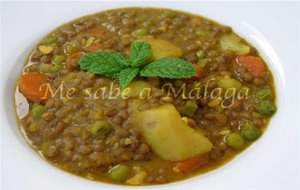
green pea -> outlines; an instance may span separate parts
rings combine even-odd
[[[166,11],[164,14],[165,17],[168,18],[175,18],[176,16],[176,14],[174,12],[170,11]]]
[[[147,29],[143,28],[141,29],[140,29],[133,31],[133,35],[137,37],[140,37],[146,35],[148,33]]]
[[[261,101],[258,105],[258,112],[262,115],[270,116],[274,114],[277,110],[276,106],[275,105],[272,101],[266,100],[265,101]]]
[[[248,123],[245,123],[241,130],[241,135],[242,135],[244,139],[249,140],[254,140],[258,139],[261,135],[261,131],[255,126],[253,124],[246,122]]]
[[[183,105],[183,107],[181,109],[181,113],[186,116],[191,117],[192,117],[198,108],[197,104],[196,103],[196,102],[189,100]]]
[[[111,179],[116,182],[121,182],[125,181],[128,177],[130,170],[130,169],[127,165],[123,164],[120,164],[115,166],[109,170],[109,174]]]
[[[273,98],[272,91],[269,89],[261,89],[263,90],[259,90],[255,95],[258,100],[272,100]]]
[[[55,55],[53,59],[53,62],[56,64],[60,64],[64,62],[65,61],[65,57],[61,55]]]
[[[109,133],[110,131],[111,133],[112,128],[111,124],[109,122],[105,121],[96,121],[96,122],[92,124],[90,130],[93,135],[103,136],[104,135]]]
[[[61,69],[62,71],[63,65],[59,64],[55,64],[57,65],[53,65],[50,70],[51,73],[56,73],[60,71]]]
[[[244,144],[244,140],[242,136],[237,133],[229,133],[226,137],[225,139],[228,146],[235,149],[240,149],[242,148]]]
[[[39,71],[43,73],[50,73],[51,71],[51,69],[52,65],[50,64],[41,63],[39,67]]]
[[[32,110],[32,116],[34,120],[36,120],[40,118],[42,114],[46,111],[46,108],[44,106],[40,105],[37,105],[33,107]]]
[[[46,45],[47,45],[57,42],[58,38],[55,36],[51,36],[47,38],[42,42]]]

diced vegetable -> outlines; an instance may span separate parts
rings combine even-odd
[[[148,33],[147,29],[143,28],[141,29],[140,29],[133,31],[133,33],[132,34],[137,37],[141,37],[147,34]]]
[[[198,50],[196,53],[197,57],[200,59],[202,59],[206,57],[206,55],[205,51],[201,50]]]
[[[201,28],[197,28],[199,29],[196,31],[197,36],[198,34],[200,38],[210,38],[210,32],[202,27]]]
[[[210,101],[208,104],[209,107],[215,107],[219,105],[221,103],[222,99],[223,98],[220,97],[216,98]]]
[[[172,104],[167,104],[162,106],[136,113],[136,116],[133,122],[135,127],[141,130],[143,135],[146,141],[151,147],[154,152],[163,159],[173,161],[179,161],[184,160],[200,155],[204,154],[209,151],[212,147],[212,143],[205,137],[200,133],[188,126],[181,118],[180,114]]]
[[[166,57],[180,57],[183,53],[181,49],[169,42],[165,40],[156,39],[146,38],[145,38],[141,40],[147,42],[150,44],[150,45],[152,49],[152,55],[150,58],[150,60],[155,60],[160,59]]]
[[[270,116],[274,114],[275,113],[277,109],[275,105],[272,101],[266,100],[265,101],[261,101],[258,106],[258,112],[262,115]]]
[[[49,97],[49,92],[46,96],[46,88],[40,88],[43,84],[48,83],[48,79],[47,76],[38,72],[32,72],[23,75],[20,77],[19,84],[20,91],[24,94],[25,97],[32,101],[37,103],[41,102],[45,102]]]
[[[143,171],[140,167],[135,167],[133,168],[135,171],[135,175],[127,180],[126,179],[126,184],[133,185],[138,185],[142,184],[147,176],[147,172]]]
[[[262,77],[264,76],[266,72],[266,68],[264,64],[260,58],[254,56],[250,56],[250,55],[248,56],[238,56],[236,59],[237,64],[246,68],[250,73],[256,77]]]
[[[82,52],[79,52],[72,54],[67,58],[70,59],[72,61],[78,61],[83,54]]]
[[[254,125],[248,122],[246,123],[242,126],[241,132],[241,136],[242,135],[244,139],[249,140],[254,140],[258,139],[261,135],[261,133],[260,129],[259,129]]]
[[[256,98],[261,101],[264,100],[272,100],[273,98],[272,92],[271,89],[262,89],[258,91],[255,95]]]
[[[37,106],[33,106],[32,111],[32,116],[34,120],[40,119],[41,115],[46,111],[46,108],[44,106],[40,105],[35,105]]]
[[[125,181],[128,177],[130,170],[130,169],[127,165],[123,164],[120,164],[115,166],[109,170],[109,174],[111,179],[116,182],[121,182]]]
[[[59,64],[54,64],[56,65],[52,65],[51,69],[50,67],[50,72],[52,73],[56,73],[63,69],[63,65]]]
[[[46,141],[42,142],[42,143],[40,148],[44,156],[46,154],[47,150],[48,149],[50,145],[49,142]]]
[[[43,44],[48,45],[49,45],[53,43],[57,42],[58,38],[55,36],[51,36],[47,38],[43,41]]]
[[[71,44],[67,44],[65,47],[65,52],[69,54],[73,54],[78,52],[79,50],[76,46]]]
[[[186,116],[191,117],[192,117],[198,108],[197,103],[193,101],[189,100],[183,105],[183,107],[181,109],[181,113]]]
[[[167,31],[167,27],[166,26],[162,26],[158,28],[161,32],[166,32]]]
[[[65,61],[65,57],[62,55],[55,55],[53,59],[53,62],[56,64],[60,64],[64,62]]]
[[[86,41],[85,45],[88,46],[92,45],[94,42],[96,38],[95,37],[91,37]]]
[[[77,75],[77,73],[71,73],[73,72],[70,73],[63,77],[63,82],[65,83],[70,81],[76,77]]]
[[[207,155],[203,155],[201,156],[197,156],[197,157],[186,160],[180,162],[176,162],[174,168],[175,171],[179,170],[177,171],[184,173],[188,173],[193,171],[199,168],[205,164],[208,160],[208,156]]]
[[[103,49],[103,45],[100,43],[95,43],[87,47],[85,47],[85,49],[87,52],[91,52],[98,51]]]
[[[39,71],[43,73],[50,73],[51,71],[51,69],[52,65],[50,64],[41,63],[39,67]]]
[[[233,88],[237,90],[241,89],[242,86],[241,82],[240,82],[237,80],[233,79],[229,77],[225,77],[225,78],[219,80],[218,82],[218,86],[225,89],[225,90],[229,90],[227,89]]]
[[[99,29],[101,30],[98,30],[91,32],[91,34],[99,38],[104,38],[104,36],[105,36],[107,31],[103,29]]]
[[[112,131],[112,127],[110,123],[107,121],[96,121],[96,122],[92,124],[90,130],[93,135],[95,135],[102,136],[107,134]]]
[[[63,67],[63,65],[59,64],[54,64],[56,65],[52,64],[48,64],[42,63],[41,65],[40,63],[39,71],[43,73],[56,73],[60,71]]]
[[[176,17],[176,13],[175,13],[172,11],[165,11],[164,16],[167,18],[175,18]]]
[[[128,97],[139,97],[140,95],[143,96],[147,96],[147,93],[150,91],[146,89],[151,89],[151,88],[150,84],[144,81],[133,81],[122,91],[122,95]]]
[[[39,126],[38,123],[34,122],[32,123],[31,123],[28,129],[30,133],[31,132],[32,133],[38,131],[39,130]]]
[[[40,47],[39,45],[39,50],[41,53],[46,55],[47,54],[51,54],[49,53],[53,52],[53,47],[49,46],[41,45]]]
[[[199,61],[198,59],[197,65],[198,65],[202,68],[203,68],[208,64],[208,60],[206,59],[200,59]]]
[[[230,35],[225,35],[220,38],[220,45],[222,50],[224,51],[228,50],[232,50],[233,51],[239,55],[245,55],[249,53],[250,51],[250,47],[242,43],[240,38],[233,34],[228,34]]]
[[[241,149],[244,145],[244,140],[242,136],[237,133],[228,133],[230,134],[226,135],[226,142],[229,147],[236,149]]]
[[[200,80],[204,75],[204,73],[202,69],[199,65],[195,64],[193,64],[194,69],[195,68],[198,75],[199,76],[193,76],[192,78],[195,80]]]

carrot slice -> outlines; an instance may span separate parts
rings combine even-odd
[[[102,50],[103,46],[103,45],[99,43],[94,43],[96,44],[92,44],[92,45],[85,48],[86,51],[88,52],[92,52],[100,50]]]
[[[183,173],[188,173],[197,169],[201,167],[208,162],[208,158],[209,158],[207,154],[200,156],[186,160],[180,162],[176,162],[174,168],[176,170],[178,170]]]
[[[195,80],[200,80],[204,75],[204,73],[202,69],[199,65],[195,64],[193,64],[194,69],[195,68],[198,75],[196,76],[191,77]]]
[[[256,77],[260,77],[264,75],[266,71],[266,68],[263,62],[260,58],[254,56],[248,55],[250,56],[238,56],[236,59],[237,64],[248,69],[249,72]]]
[[[79,60],[83,53],[81,52],[76,52],[78,53],[71,54],[68,58],[69,60],[74,61],[75,61],[75,62]]]
[[[105,36],[106,32],[106,30],[97,30],[99,31],[95,31],[91,32],[92,34],[98,37],[103,38]]]
[[[21,76],[19,80],[19,86],[20,90],[24,95],[27,98],[32,101],[37,103],[41,102],[45,102],[49,97],[50,94],[46,95],[46,88],[47,87],[43,88],[40,86],[44,84],[49,82],[47,76],[38,72],[30,72],[32,73],[28,73]]]

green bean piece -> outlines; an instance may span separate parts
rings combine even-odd
[[[229,133],[226,137],[225,139],[228,146],[234,149],[240,149],[242,148],[244,144],[244,140],[242,136],[237,133]]]
[[[65,57],[62,55],[55,55],[53,59],[53,62],[56,64],[60,64],[64,62],[65,61]]]
[[[46,108],[44,106],[40,105],[35,105],[37,106],[33,106],[32,111],[32,116],[34,120],[40,119],[41,115],[46,111]]]
[[[130,169],[127,165],[123,164],[120,164],[115,166],[109,170],[109,174],[111,179],[116,182],[121,182],[125,181],[128,177],[130,170]]]
[[[258,106],[258,111],[261,115],[270,116],[274,114],[277,110],[276,106],[275,105],[272,101],[266,100],[265,101],[261,101]]]
[[[259,90],[255,95],[257,99],[261,101],[264,100],[272,100],[273,98],[272,91],[269,89],[261,89],[263,90]]]
[[[51,71],[51,69],[52,65],[50,64],[41,63],[39,67],[39,71],[43,73],[50,73]]]
[[[198,108],[197,104],[196,103],[196,102],[189,100],[183,105],[183,106],[181,110],[181,113],[186,116],[191,117],[192,117]]]
[[[57,42],[58,38],[55,36],[51,36],[47,38],[43,41],[43,44],[48,45],[52,44],[56,42]]]
[[[107,133],[111,132],[112,128],[111,124],[109,122],[105,121],[96,121],[96,122],[92,124],[90,130],[93,135],[103,136],[104,135],[109,134]]]
[[[143,28],[141,29],[140,29],[133,31],[133,35],[137,37],[140,37],[146,35],[148,33],[147,29]]]
[[[246,123],[245,123],[241,130],[241,135],[242,135],[244,139],[252,141],[257,139],[261,136],[261,132],[260,129],[259,129],[254,125],[248,122]]]
[[[53,65],[50,69],[51,74],[52,73],[56,73],[63,69],[63,65],[59,64],[57,64]]]

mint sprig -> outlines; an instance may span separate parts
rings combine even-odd
[[[188,78],[195,75],[192,74],[197,74],[194,67],[190,64],[192,63],[186,61],[182,59],[171,57],[167,57],[155,61],[147,65],[141,70],[140,75],[140,76],[151,77],[158,77],[174,79],[175,78]]]
[[[189,78],[198,74],[195,69],[190,62],[188,62],[182,59],[171,57],[166,57],[144,65],[152,54],[151,48],[149,44],[145,42],[136,42],[132,44],[129,60],[127,59],[121,54],[117,52],[97,52],[87,53],[82,56],[78,62],[80,68],[89,72],[102,75],[108,77],[113,78],[117,78],[119,81],[121,86],[124,87],[128,85],[134,78],[138,76],[151,77],[158,77],[174,79],[177,78]]]

